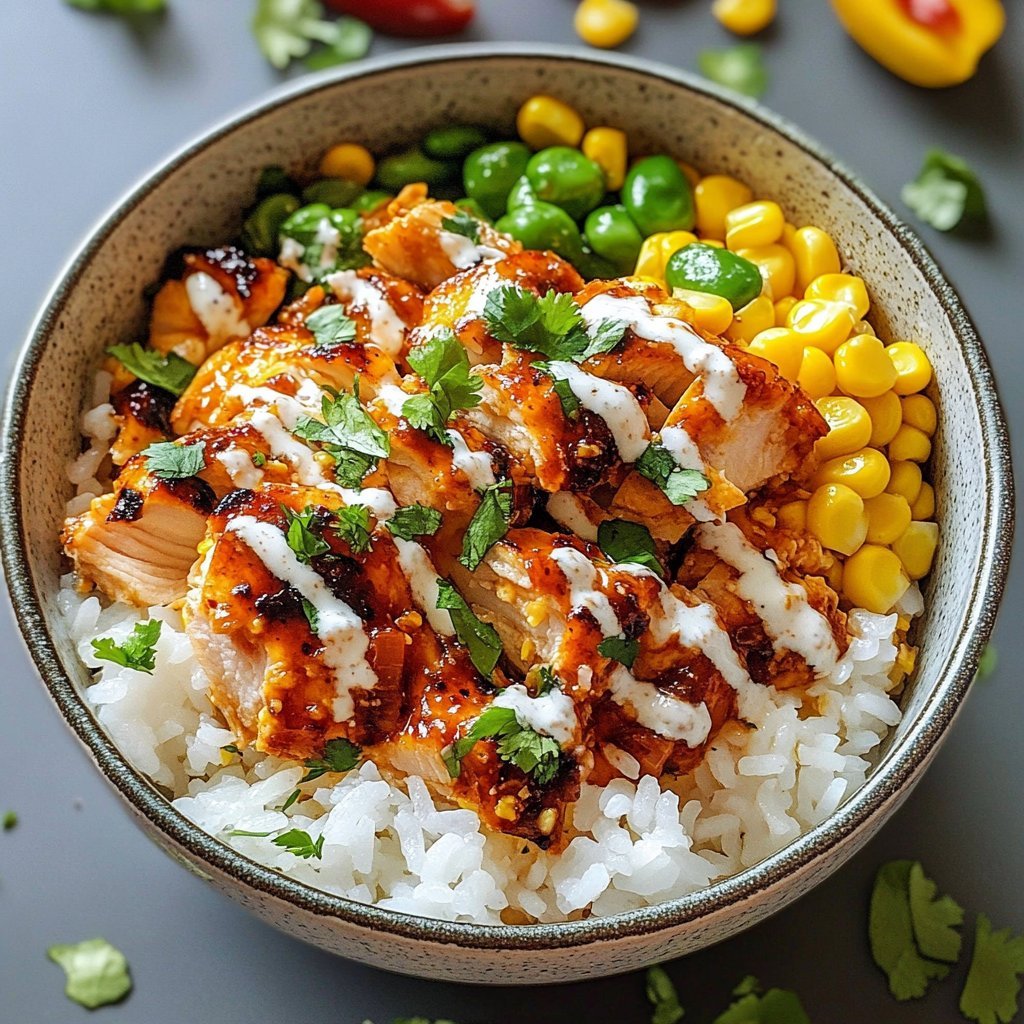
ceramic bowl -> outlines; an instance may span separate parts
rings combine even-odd
[[[672,69],[565,49],[460,46],[390,57],[303,81],[258,103],[184,148],[132,192],[98,227],[69,265],[35,324],[16,371],[6,411],[2,473],[3,556],[20,627],[50,693],[66,720],[145,830],[168,854],[266,921],[308,942],[362,962],[422,976],[477,982],[537,983],[618,973],[707,946],[767,917],[825,878],[864,844],[901,803],[934,755],[971,683],[1003,589],[1012,529],[1013,497],[1007,438],[990,369],[973,327],[953,290],[917,239],[874,195],[816,145],[772,114]],[[933,361],[940,422],[933,460],[942,539],[918,631],[921,659],[903,700],[904,718],[883,747],[880,762],[864,787],[824,822],[777,855],[702,892],[618,916],[550,925],[493,927],[446,923],[384,911],[325,894],[251,862],[191,824],[112,746],[81,695],[89,674],[78,661],[57,613],[56,596],[63,566],[56,537],[70,491],[64,468],[78,450],[78,415],[101,351],[113,341],[137,338],[147,315],[143,286],[157,277],[166,254],[182,245],[216,242],[235,234],[260,168],[275,163],[310,172],[319,153],[339,139],[361,140],[376,152],[412,142],[436,124],[463,121],[483,123],[511,132],[518,104],[537,91],[557,95],[580,110],[589,124],[613,124],[628,129],[633,152],[667,151],[702,168],[733,174],[781,202],[794,222],[819,224],[833,234],[852,271],[865,277],[874,298],[873,325],[883,338],[920,338]]]

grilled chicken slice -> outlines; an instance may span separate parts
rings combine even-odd
[[[111,402],[114,408],[118,427],[118,433],[111,447],[111,458],[115,466],[121,467],[132,457],[153,443],[172,437],[170,418],[176,400],[174,395],[170,392],[140,380],[134,380],[112,394]]]

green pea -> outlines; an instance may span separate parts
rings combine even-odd
[[[433,159],[415,148],[386,157],[377,164],[376,183],[384,190],[396,193],[409,184],[423,182],[430,186],[438,186],[451,180],[457,173],[456,165]]]
[[[307,247],[314,244],[321,220],[330,218],[332,211],[328,205],[323,203],[316,203],[301,207],[294,212],[280,225],[279,234],[284,237],[289,237]]]
[[[577,149],[564,146],[556,146],[540,150],[530,160],[527,166],[526,174],[538,198],[559,206],[575,219],[580,219],[601,202],[605,192],[605,178],[600,166]]]
[[[675,230],[690,230],[695,224],[694,202],[691,186],[676,162],[668,156],[650,156],[637,162],[628,172],[621,193],[622,201],[630,215],[645,236]]]
[[[299,207],[299,200],[293,195],[286,193],[277,193],[262,200],[247,217],[243,225],[240,239],[242,248],[251,255],[276,256],[278,235],[282,225]]]
[[[337,178],[324,178],[312,183],[303,190],[302,195],[303,204],[324,203],[332,208],[349,207],[360,194],[364,191],[362,186],[357,183]]]
[[[585,224],[586,241],[595,253],[611,263],[616,269],[617,276],[633,272],[643,243],[643,237],[624,206],[618,204],[599,207],[588,215]]]
[[[360,213],[367,213],[376,209],[384,203],[389,201],[394,198],[392,194],[384,191],[376,190],[370,190],[363,193],[350,203],[351,208]]]
[[[491,220],[484,211],[482,207],[474,199],[467,197],[455,199],[454,204],[457,208],[464,210],[483,222],[490,224]]]
[[[488,137],[486,132],[477,126],[467,125],[452,125],[437,128],[428,133],[422,143],[423,152],[435,159],[448,161],[464,159],[474,150],[487,143]]]
[[[740,309],[762,293],[763,282],[759,269],[755,264],[724,248],[720,248],[702,243],[691,243],[673,253],[666,265],[666,281],[671,289],[682,288],[721,296],[730,302],[734,311]]]
[[[507,201],[507,211],[523,206],[531,205],[537,202],[538,198],[528,177],[524,174],[516,182],[509,193]]]
[[[489,217],[498,218],[505,212],[507,199],[514,184],[525,172],[531,153],[525,144],[514,141],[503,141],[489,144],[476,149],[466,158],[463,168],[463,180],[466,194],[478,202]]]
[[[545,202],[539,201],[531,205],[515,208],[498,220],[495,226],[497,230],[511,235],[522,243],[526,249],[541,250],[552,250],[567,260],[574,261],[582,254],[582,242],[578,227],[571,217],[561,208]]]

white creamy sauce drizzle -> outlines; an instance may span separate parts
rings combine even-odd
[[[298,483],[308,486],[322,485],[326,480],[323,470],[314,457],[313,451],[289,432],[280,418],[265,408],[253,410],[250,417],[251,424],[265,439],[274,458],[282,459],[290,464],[294,472]]]
[[[621,626],[607,596],[597,588],[601,580],[598,568],[583,554],[574,548],[567,547],[553,549],[550,557],[565,577],[570,589],[570,602],[573,611],[586,609],[593,615],[604,637],[616,636],[621,633]]]
[[[439,233],[439,238],[441,249],[457,270],[464,270],[483,262],[491,262],[502,259],[506,256],[505,252],[482,243],[474,243],[470,238],[458,233],[442,229]]]
[[[573,742],[578,723],[573,700],[556,686],[541,697],[532,697],[524,685],[516,683],[505,687],[492,702],[495,706],[512,709],[519,724],[545,736],[551,737],[564,747]]]
[[[449,611],[437,608],[439,592],[437,584],[438,573],[427,552],[420,544],[395,537],[394,542],[398,551],[400,566],[409,583],[414,600],[425,614],[430,625],[438,633],[450,637],[455,633]]]
[[[405,340],[405,324],[383,293],[374,282],[361,277],[353,270],[344,270],[328,275],[325,280],[326,284],[342,302],[349,306],[365,309],[370,320],[372,338],[382,351],[394,358],[401,353]]]
[[[709,476],[707,466],[700,454],[694,441],[683,427],[667,426],[661,429],[660,433],[662,445],[670,454],[678,466],[683,469],[695,470]],[[707,504],[704,498],[697,496],[686,503],[686,510],[690,512],[697,521],[704,522],[713,521],[720,518]]]
[[[191,306],[196,316],[202,324],[212,342],[221,343],[231,338],[246,337],[251,333],[251,328],[243,317],[240,303],[231,295],[212,277],[204,272],[197,272],[188,275],[185,280],[185,288]]]
[[[591,522],[582,503],[576,495],[571,492],[555,492],[548,497],[546,505],[547,511],[556,522],[570,532],[583,539],[593,542],[597,541],[597,526]]]
[[[626,387],[587,373],[571,362],[555,360],[548,363],[553,376],[567,381],[570,389],[585,409],[594,413],[604,421],[612,434],[621,459],[627,463],[634,463],[647,447],[649,442],[649,426],[645,413],[636,398]]]
[[[340,232],[334,226],[329,219],[325,217],[318,222],[315,239],[322,247],[319,263],[321,269],[336,265],[341,236]]]
[[[740,573],[735,588],[737,594],[753,605],[776,649],[793,651],[801,656],[820,674],[830,672],[838,662],[839,653],[828,620],[810,605],[803,587],[786,581],[781,577],[773,553],[763,554],[748,542],[737,526],[729,523],[723,525],[703,524],[696,529],[695,540],[700,546],[712,552]]]
[[[215,455],[216,460],[223,466],[234,486],[240,488],[253,489],[261,483],[263,478],[263,472],[254,465],[251,454],[242,448],[230,448]]]
[[[399,418],[403,416],[403,407],[406,401],[413,396],[392,383],[384,383],[377,390],[377,398],[393,416]]]
[[[281,266],[294,272],[299,279],[306,282],[312,282],[312,273],[309,267],[302,261],[305,251],[305,247],[295,239],[286,236],[283,241],[277,261]]]
[[[454,429],[447,429],[446,433],[452,442],[452,465],[454,469],[462,470],[475,490],[482,490],[497,483],[491,456],[485,451],[474,452],[470,449],[461,433]]]
[[[653,684],[635,679],[624,666],[618,665],[609,677],[609,689],[613,700],[618,704],[632,709],[639,724],[667,738],[684,742],[691,748],[697,746],[706,740],[710,732],[712,721],[705,703],[693,704],[679,699],[661,690]]]
[[[460,321],[467,318],[476,318],[482,315],[490,292],[503,284],[507,284],[510,282],[491,268],[486,273],[481,275],[478,280],[474,281],[470,295],[465,305]]]
[[[721,349],[705,341],[685,322],[676,318],[652,313],[646,299],[641,295],[619,297],[601,293],[584,304],[581,311],[588,328],[594,328],[604,320],[624,322],[641,338],[671,345],[686,367],[702,378],[705,396],[725,421],[730,421],[740,412],[746,392],[746,386],[740,378],[735,365]]]
[[[303,382],[295,396],[287,395],[267,387],[252,387],[242,384],[233,384],[227,393],[228,397],[237,398],[247,406],[276,407],[277,417],[288,430],[293,429],[300,418],[307,415],[316,417],[321,412],[321,392],[314,382],[308,380]]]
[[[334,721],[342,722],[350,720],[354,712],[353,691],[370,690],[377,684],[377,677],[367,660],[369,644],[362,621],[352,608],[333,594],[322,579],[311,567],[300,562],[288,546],[284,533],[271,524],[243,514],[228,523],[226,531],[237,535],[253,552],[275,577],[295,588],[317,611],[318,623],[317,634],[324,647],[323,660],[334,671],[336,695],[332,703]]]

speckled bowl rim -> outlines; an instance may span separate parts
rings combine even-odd
[[[574,48],[533,44],[463,44],[425,48],[364,61],[358,65],[311,76],[272,92],[185,146],[133,189],[96,227],[60,276],[33,325],[9,387],[2,429],[3,456],[0,460],[0,522],[3,563],[20,630],[46,686],[69,725],[90,750],[103,774],[133,807],[191,855],[260,892],[287,901],[311,913],[377,931],[467,948],[528,950],[570,948],[593,942],[656,933],[741,904],[803,869],[851,837],[914,782],[950,724],[969,687],[992,628],[1007,576],[1012,541],[1014,506],[1009,437],[989,364],[973,324],[954,290],[917,236],[840,162],[782,117],[694,76],[662,64]],[[50,333],[86,267],[119,223],[161,183],[196,155],[237,128],[299,98],[383,72],[455,61],[477,61],[490,58],[544,59],[631,72],[687,88],[738,111],[785,138],[825,166],[879,218],[920,271],[953,326],[965,358],[979,413],[983,445],[994,489],[986,497],[980,571],[971,582],[968,616],[955,642],[951,659],[913,725],[890,753],[886,773],[874,775],[836,813],[770,858],[706,889],[670,901],[608,917],[538,925],[477,925],[417,917],[350,901],[286,877],[247,858],[207,834],[174,809],[147,779],[131,767],[98,725],[64,669],[44,619],[22,531],[19,492],[23,463],[20,439],[34,377]]]

